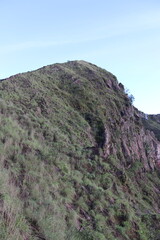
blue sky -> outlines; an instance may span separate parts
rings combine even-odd
[[[111,72],[117,76],[119,82],[123,83],[135,97],[134,105],[140,110],[146,113],[160,113],[160,96],[159,92],[160,88],[160,0],[119,0],[61,0],[57,1],[51,0],[29,0],[25,1],[19,0],[0,0],[0,80],[16,73],[33,70],[49,64],[71,60],[85,60],[93,63]]]

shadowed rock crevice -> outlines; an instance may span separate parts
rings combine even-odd
[[[105,143],[105,128],[103,123],[102,120],[92,114],[88,113],[86,113],[84,117],[85,117],[85,119],[89,124],[91,128],[96,141],[97,145],[99,148],[103,148],[103,147]]]

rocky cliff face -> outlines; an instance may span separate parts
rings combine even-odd
[[[44,67],[35,71],[13,76],[0,82],[0,167],[1,171],[0,178],[1,185],[0,194],[0,239],[13,240],[43,239],[48,240],[82,239],[91,240],[134,240],[146,240],[159,239],[159,221],[160,203],[159,199],[160,187],[160,125],[159,116],[148,116],[138,111],[132,104],[130,99],[124,90],[124,86],[118,82],[115,76],[105,70],[84,61],[74,61],[61,64],[56,64]]]
[[[118,156],[119,153],[121,153],[122,162],[124,165],[124,167],[130,167],[134,161],[141,161],[144,167],[144,171],[150,171],[154,170],[157,166],[159,162],[160,158],[160,142],[155,136],[153,131],[150,131],[143,126],[142,121],[143,123],[143,118],[139,112],[133,106],[129,104],[129,106],[124,106],[124,109],[119,112],[119,117],[118,122],[114,122],[115,119],[111,119],[109,125],[107,122],[106,131],[105,143],[104,152],[105,152],[104,156],[106,157],[112,154]],[[119,131],[119,136],[115,141],[111,134],[115,131]]]

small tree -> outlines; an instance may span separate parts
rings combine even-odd
[[[131,94],[132,95],[128,95],[129,99],[131,103],[132,105],[135,100],[134,96]]]
[[[131,104],[133,104],[134,100],[135,102],[135,97],[130,93],[129,89],[125,89],[125,92],[128,97]]]

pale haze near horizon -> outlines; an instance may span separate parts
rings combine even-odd
[[[102,0],[96,1],[92,0],[83,0],[75,1],[71,0],[65,1],[52,1],[50,0],[40,1],[0,0],[0,28],[1,32],[0,43],[0,80],[18,73],[34,70],[48,64],[52,64],[58,62],[65,62],[69,60],[84,60],[90,62],[111,72],[116,76],[119,82],[123,83],[126,88],[130,90],[135,98],[134,106],[146,113],[156,114],[160,113],[159,99],[160,79],[160,69],[159,65],[160,59],[160,1],[142,1],[126,1],[122,0],[112,1]]]

